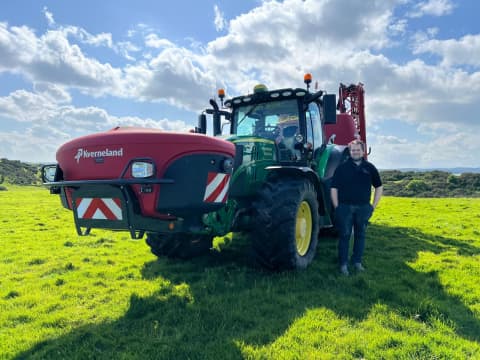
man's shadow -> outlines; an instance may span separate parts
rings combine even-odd
[[[452,327],[457,335],[472,341],[480,341],[480,321],[460,299],[446,292],[436,272],[418,272],[410,265],[417,260],[419,252],[429,252],[440,255],[443,251],[456,251],[459,256],[474,256],[480,254],[479,248],[455,239],[429,235],[410,229],[371,225],[367,234],[367,247],[365,256],[366,272],[346,278],[338,276],[336,260],[336,240],[320,240],[315,260],[306,271],[274,274],[258,271],[248,266],[248,242],[235,243],[220,253],[185,262],[163,259],[146,263],[142,270],[142,277],[159,283],[159,289],[152,295],[144,298],[132,293],[129,310],[117,320],[96,325],[86,325],[56,339],[41,342],[16,358],[116,358],[120,356],[136,358],[242,358],[238,342],[259,346],[268,345],[284,334],[294,321],[305,315],[307,309],[322,307],[330,309],[339,317],[347,317],[359,322],[365,319],[375,304],[382,303],[403,316],[428,324],[435,319],[441,318]]]

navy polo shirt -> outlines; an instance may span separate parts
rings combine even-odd
[[[382,185],[382,182],[378,171],[374,165],[368,161],[364,160],[357,166],[350,157],[348,160],[337,167],[332,179],[331,187],[338,189],[338,197],[339,203],[358,205],[370,203],[371,193],[371,188],[372,186],[376,188]]]

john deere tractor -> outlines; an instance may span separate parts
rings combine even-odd
[[[263,85],[256,86],[251,94],[225,99],[224,91],[219,91],[220,106],[214,99],[200,117],[194,133],[172,133],[149,129],[119,128],[75,139],[63,145],[57,152],[58,164],[45,166],[43,170],[44,181],[52,193],[60,194],[63,206],[73,211],[77,234],[87,235],[93,227],[129,231],[132,238],[142,238],[146,233],[146,241],[154,254],[160,257],[190,258],[210,251],[213,237],[235,232],[243,233],[250,238],[255,263],[270,270],[303,269],[314,259],[320,228],[332,227],[332,208],[329,195],[329,182],[337,166],[346,156],[346,142],[359,136],[358,115],[353,104],[346,109],[344,105],[349,98],[341,96],[338,106],[334,95],[309,91],[311,77],[308,73],[304,78],[308,87],[269,90]],[[207,114],[213,118],[213,136],[207,135]],[[343,138],[342,143],[335,143],[335,138]],[[351,85],[363,92],[361,85]],[[336,114],[337,106],[344,114]]]

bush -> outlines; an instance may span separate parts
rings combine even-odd
[[[421,180],[411,180],[406,187],[409,190],[415,192],[421,192],[425,191],[430,190],[430,187],[425,181]]]

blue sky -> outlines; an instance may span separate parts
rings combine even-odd
[[[472,0],[396,0],[374,1],[347,0],[223,1],[85,1],[79,2],[18,0],[0,3],[0,156],[25,161],[54,162],[56,149],[63,143],[75,137],[120,126],[144,126],[184,132],[195,125],[198,112],[204,108],[218,87],[225,87],[229,97],[249,91],[258,82],[274,87],[302,87],[303,74],[310,71],[321,88],[336,93],[339,83],[364,83],[366,91],[367,137],[372,150],[370,158],[379,168],[479,166],[478,156],[480,152],[478,108],[480,104],[480,26],[475,18],[480,12],[479,2]]]

